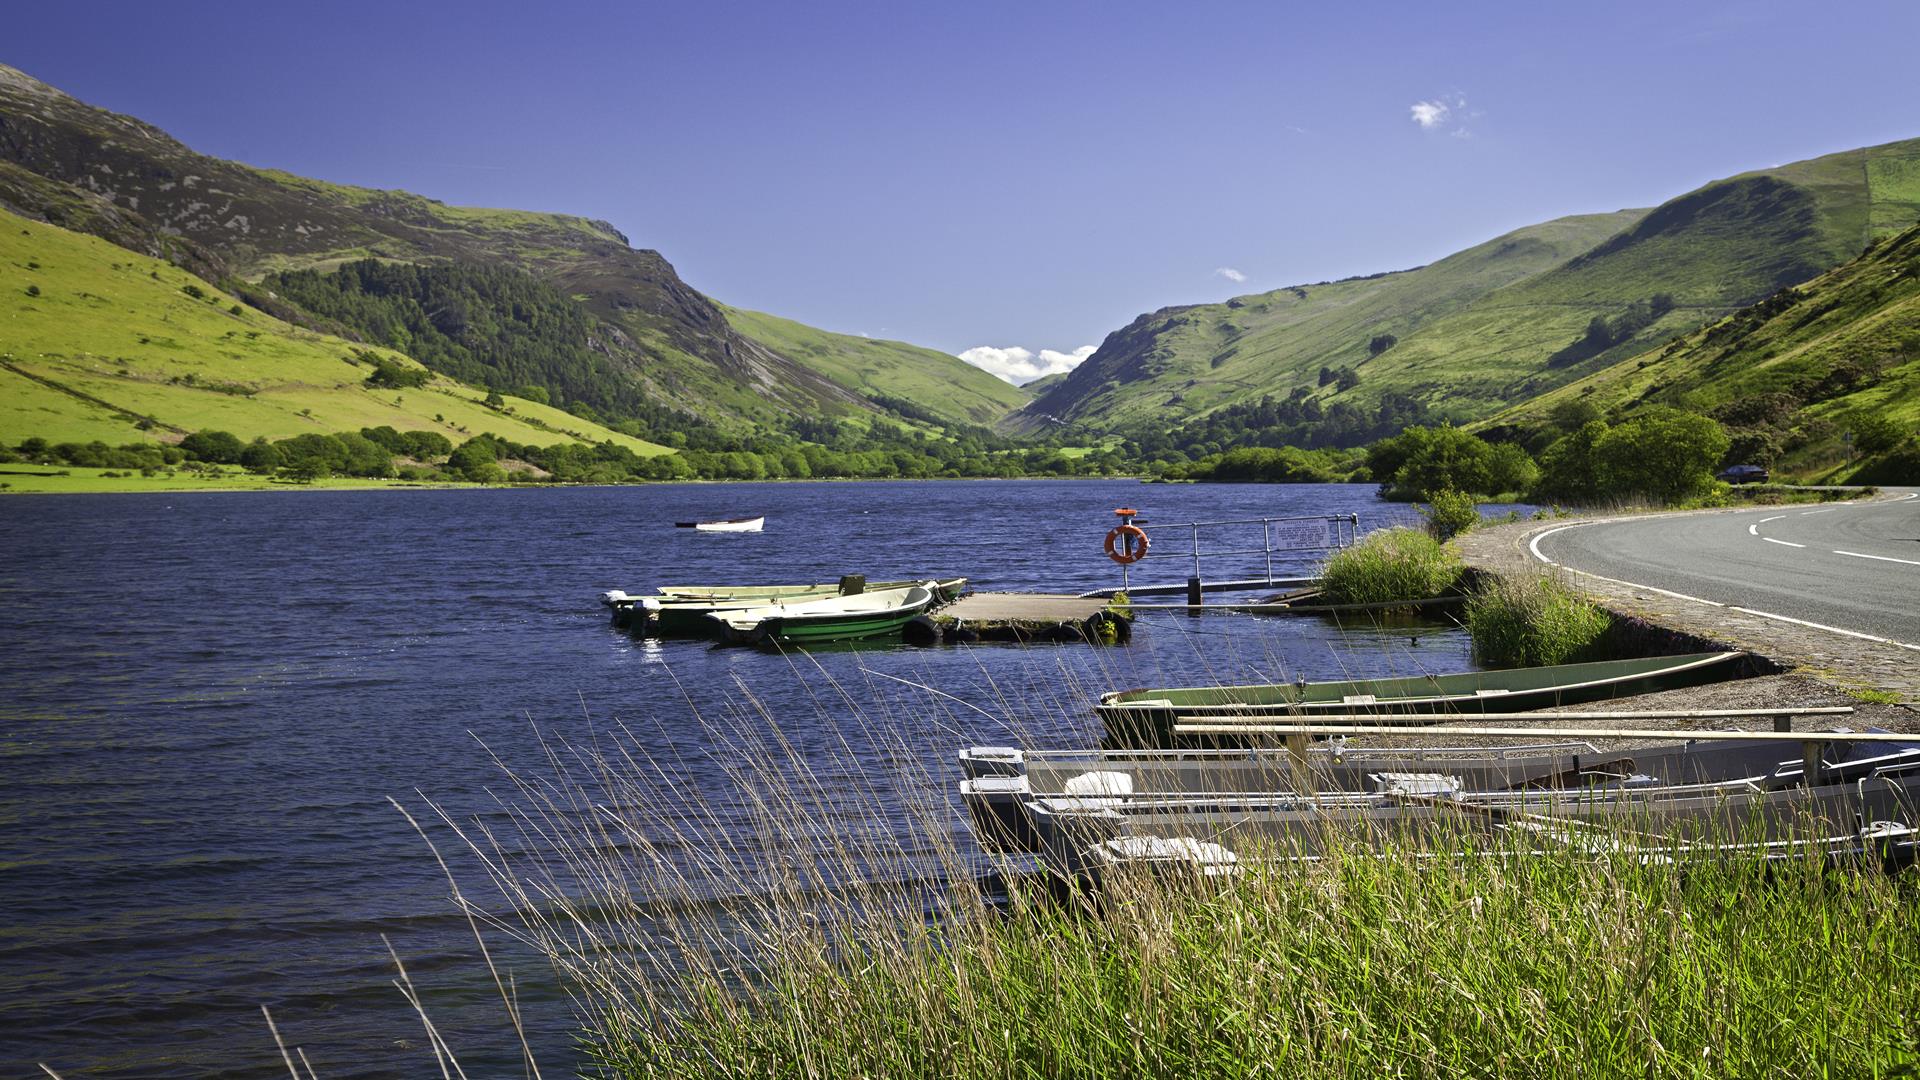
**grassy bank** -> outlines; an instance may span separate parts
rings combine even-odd
[[[1371,533],[1352,546],[1335,553],[1322,568],[1322,585],[1328,602],[1342,604],[1382,603],[1424,600],[1446,594],[1453,589],[1465,568],[1458,556],[1424,531],[1398,526]]]
[[[0,494],[95,494],[139,492],[226,491],[272,490],[277,491],[449,488],[482,486],[455,482],[424,482],[343,477],[327,477],[303,484],[251,473],[242,468],[213,466],[201,471],[172,470],[144,476],[140,471],[74,467],[51,468],[20,464],[0,465]]]
[[[1558,579],[1538,574],[1529,575],[1484,577],[1466,607],[1465,622],[1472,636],[1475,655],[1479,662],[1502,666],[1528,666],[1561,664],[1603,658],[1598,655],[1613,619],[1587,597]]]
[[[582,1005],[594,1075],[1075,1077],[1885,1075],[1916,1061],[1915,1020],[1920,1017],[1920,928],[1911,917],[1915,880],[1797,863],[1766,868],[1737,858],[1662,865],[1595,844],[1580,852],[1542,842],[1538,834],[1424,836],[1381,845],[1379,836],[1332,829],[1320,860],[1255,866],[1232,880],[1132,875],[1109,882],[1102,899],[1057,896],[1029,880],[998,900],[949,796],[954,777],[924,762],[925,716],[900,726],[869,720],[834,686],[842,752],[796,751],[753,709],[704,735],[729,770],[726,783],[692,784],[677,755],[650,756],[660,740],[623,734],[588,746],[559,746],[539,771],[514,775],[503,819],[463,837],[484,865],[502,923],[546,953]]]

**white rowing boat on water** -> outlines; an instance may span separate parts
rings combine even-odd
[[[764,516],[748,518],[723,519],[714,521],[676,522],[676,527],[708,532],[761,532],[765,521]]]

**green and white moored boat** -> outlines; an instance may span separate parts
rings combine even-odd
[[[1095,710],[1105,723],[1109,746],[1173,746],[1173,726],[1180,720],[1253,718],[1321,713],[1509,713],[1616,698],[1710,683],[1737,677],[1746,667],[1747,653],[1734,651],[1395,678],[1116,691],[1103,695]]]
[[[662,602],[682,602],[812,598],[854,594],[924,585],[934,589],[938,603],[950,602],[963,591],[968,581],[965,577],[940,580],[919,579],[869,583],[859,576],[848,576],[836,583],[771,585],[713,586],[662,586],[656,590]]]
[[[897,632],[936,602],[934,592],[930,583],[902,588],[877,590],[851,595],[813,599],[779,600],[759,606],[713,611],[705,617],[718,623],[726,640],[737,643],[808,643],[850,640]]]
[[[706,617],[711,613],[754,607],[923,586],[933,590],[936,603],[949,603],[964,591],[968,580],[963,577],[935,581],[919,580],[867,583],[858,575],[842,578],[839,583],[772,585],[712,586],[662,586],[656,595],[632,595],[618,589],[602,594],[602,603],[611,609],[615,625],[646,636],[667,637],[681,636],[706,637],[717,635],[717,625]]]

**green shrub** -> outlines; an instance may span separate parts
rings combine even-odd
[[[1602,493],[1618,497],[1642,496],[1669,503],[1700,495],[1712,488],[1714,471],[1729,448],[1730,440],[1718,422],[1697,414],[1675,411],[1663,411],[1640,416],[1609,429],[1595,444]]]
[[[1322,584],[1327,599],[1334,603],[1381,603],[1422,600],[1446,594],[1456,584],[1464,569],[1458,557],[1427,533],[1410,528],[1400,527],[1376,532],[1330,558],[1324,566]]]
[[[1581,594],[1557,580],[1542,576],[1492,578],[1470,598],[1465,613],[1477,658],[1484,663],[1505,666],[1531,666],[1558,664],[1598,658],[1596,653],[1612,622],[1608,615]]]
[[[1854,484],[1920,484],[1920,437],[1909,438],[1882,456],[1870,459],[1851,474],[1847,482]]]
[[[1432,494],[1429,506],[1422,512],[1427,522],[1427,532],[1435,539],[1442,542],[1472,529],[1482,522],[1477,503],[1472,495],[1447,489]]]
[[[432,379],[432,373],[424,368],[413,368],[386,358],[376,357],[375,370],[364,380],[366,385],[375,388],[403,389],[423,386]]]
[[[194,432],[186,436],[179,445],[190,457],[200,461],[225,464],[240,463],[245,445],[239,438],[229,432],[209,429]]]
[[[1900,424],[1884,414],[1874,413],[1862,413],[1853,419],[1851,425],[1854,449],[1859,453],[1868,455],[1879,454],[1893,449],[1906,439],[1911,430],[1910,426]]]

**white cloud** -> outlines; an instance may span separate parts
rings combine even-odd
[[[1409,107],[1412,120],[1423,128],[1430,129],[1444,125],[1451,110],[1446,103],[1439,101],[1420,101]]]
[[[1069,352],[1042,348],[1037,355],[1031,350],[1017,346],[1004,347],[978,346],[959,353],[959,358],[1017,386],[1048,375],[1073,370],[1096,350],[1096,346],[1086,345]]]
[[[1466,98],[1463,94],[1454,93],[1415,103],[1409,106],[1410,120],[1424,130],[1434,131],[1451,128],[1450,133],[1457,137],[1470,137],[1464,124],[1482,115],[1479,111],[1468,111]]]
[[[1227,267],[1219,267],[1214,270],[1213,274],[1235,283],[1241,283],[1247,279],[1247,275],[1238,269]]]

